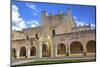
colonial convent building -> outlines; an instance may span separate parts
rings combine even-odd
[[[42,13],[41,20],[42,18],[40,26],[37,27],[24,29],[20,31],[12,31],[12,59],[26,59],[43,58],[50,58],[65,57],[69,57],[86,56],[95,56],[96,50],[96,44],[95,33],[95,29],[92,29],[90,25],[78,26],[76,24],[71,13],[71,12],[70,8],[66,13],[67,14],[63,14],[60,10],[59,13],[56,15],[52,15],[54,14],[50,13],[50,16],[47,11],[43,11]]]

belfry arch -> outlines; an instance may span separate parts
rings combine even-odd
[[[82,42],[75,41],[71,43],[70,46],[70,53],[73,54],[82,53],[83,51],[83,47],[81,43]]]

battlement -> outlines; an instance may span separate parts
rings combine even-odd
[[[52,13],[54,12],[50,12],[50,14],[47,10],[43,10],[45,11],[42,11],[42,17],[53,16],[54,16],[56,15]],[[71,9],[69,7],[66,13],[64,13],[60,10],[58,10],[58,13],[57,11],[58,15],[57,13],[56,16],[59,15],[71,14]]]
[[[57,26],[61,24],[65,24],[67,26],[68,25],[73,27],[77,26],[76,25],[73,18],[71,11],[71,10],[72,9],[68,8],[66,13],[62,13],[64,12],[60,10],[59,9],[57,13],[59,14],[53,14],[53,12],[50,12],[49,14],[49,12],[45,10],[46,11],[42,11],[42,17],[41,26],[51,26],[52,27]]]

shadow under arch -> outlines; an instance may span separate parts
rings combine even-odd
[[[36,48],[33,46],[30,51],[30,56],[36,56]]]
[[[74,54],[77,53],[75,54],[79,53],[83,53],[83,47],[81,43],[82,42],[76,41],[75,41],[71,43],[70,46],[70,53],[72,54]]]
[[[88,41],[86,45],[87,51],[87,53],[96,53],[96,41],[95,40],[92,40]]]
[[[51,56],[51,52],[50,47],[46,44],[42,44],[42,57],[50,57]]]
[[[21,47],[20,52],[20,56],[26,56],[26,48],[25,47]]]
[[[14,48],[12,48],[12,57],[16,58],[16,49]]]
[[[57,55],[61,55],[66,54],[66,48],[65,44],[61,43],[57,45]]]

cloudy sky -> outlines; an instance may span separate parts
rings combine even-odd
[[[96,18],[95,17],[96,10],[95,6],[86,6],[78,5],[62,4],[54,4],[44,3],[28,2],[23,2],[12,0],[12,30],[22,30],[24,28],[28,28],[35,27],[40,25],[41,17],[41,12],[45,10],[48,11],[49,15],[51,11],[54,15],[58,14],[59,9],[60,10],[64,13],[67,13],[68,8],[70,8],[75,21],[77,25],[77,26],[87,24],[87,25],[89,24],[94,27],[95,25]]]

